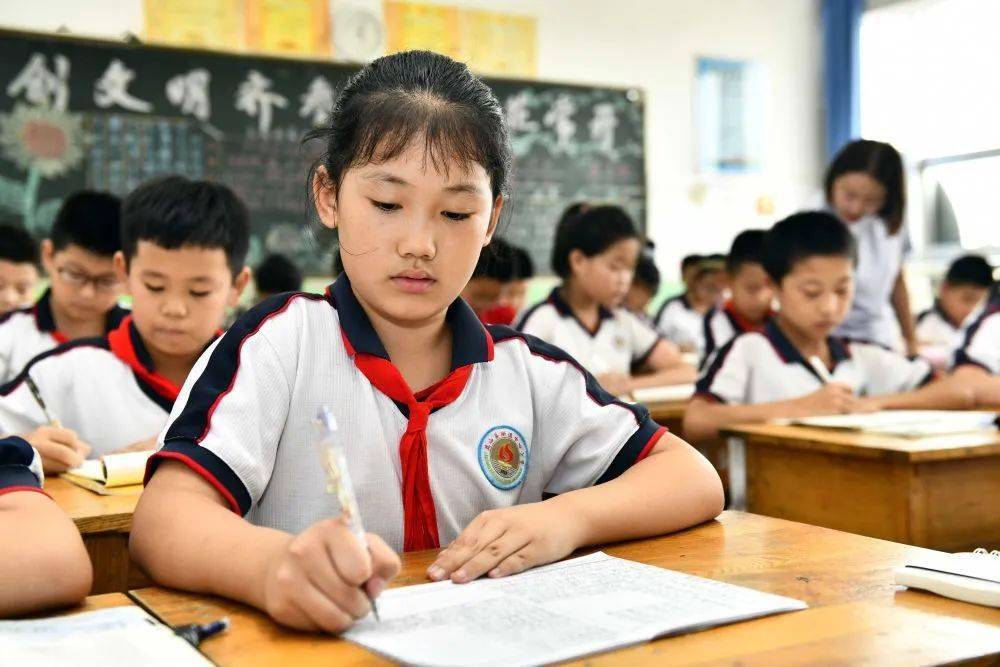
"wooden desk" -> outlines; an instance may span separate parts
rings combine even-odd
[[[923,664],[975,659],[1000,655],[1000,611],[913,591],[896,591],[891,571],[920,549],[817,527],[738,512],[726,512],[717,520],[672,536],[605,548],[613,555],[804,600],[812,607],[805,611],[751,621],[662,640],[618,652],[587,658],[584,664],[692,664],[712,662],[771,665],[828,663]],[[232,630],[201,645],[205,654],[219,665],[339,665],[386,664],[381,659],[359,647],[340,640],[281,629],[261,613],[240,604],[213,598],[153,588],[130,592],[133,600],[170,625],[210,621],[227,614],[232,619]],[[394,585],[425,584],[424,568],[432,562],[434,551],[405,555],[404,568]]]
[[[128,540],[133,514],[139,495],[119,496],[103,496],[77,486],[59,477],[53,477],[45,481],[45,490],[70,517],[80,531],[94,568],[93,594],[121,592],[148,584],[150,580],[131,562],[128,552]]]
[[[653,420],[663,426],[665,426],[674,434],[682,438],[683,428],[683,421],[688,401],[682,401],[650,402],[644,404],[648,409]]]
[[[723,434],[743,438],[746,443],[747,506],[749,512],[810,523],[887,540],[957,552],[977,547],[1000,548],[1000,432],[987,432],[912,439],[806,427],[760,424],[723,428]]]

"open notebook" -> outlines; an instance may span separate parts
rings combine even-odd
[[[146,464],[153,451],[143,451],[106,455],[98,459],[86,460],[82,466],[71,469],[62,474],[62,477],[75,484],[103,495],[128,495],[140,493]]]
[[[878,412],[776,420],[771,423],[802,425],[821,428],[861,431],[869,433],[907,437],[917,437],[963,433],[996,428],[997,413],[992,411],[903,410],[888,410]]]
[[[958,600],[986,606],[1000,607],[1000,551],[987,552],[984,548],[970,552],[951,554],[934,554],[922,555],[909,561],[906,566],[899,568],[895,571],[896,584],[928,591]]]
[[[695,390],[695,384],[680,384],[636,389],[632,390],[632,398],[638,403],[646,404],[650,403],[665,402],[685,401],[691,398]]]

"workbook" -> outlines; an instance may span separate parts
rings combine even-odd
[[[393,660],[416,665],[461,666],[512,666],[545,664],[631,646],[669,635],[689,632],[777,613],[805,609],[807,605],[801,601],[617,558],[600,552],[498,579],[481,579],[461,585],[447,581],[386,590],[378,599],[380,622],[369,615],[342,636],[346,639]]]
[[[7,665],[69,665],[76,667],[183,667],[189,666],[208,667],[212,664],[187,642],[136,606],[123,606],[77,614],[32,620],[0,621],[0,663]]]
[[[146,464],[153,451],[140,451],[106,455],[102,457],[85,461],[83,465],[69,470],[62,474],[62,477],[75,484],[103,495],[130,495],[140,493]]]
[[[833,429],[862,431],[868,433],[906,437],[917,437],[954,434],[985,430],[996,430],[997,412],[991,411],[902,410],[888,410],[872,413],[862,413],[776,420],[772,423],[790,424]]]

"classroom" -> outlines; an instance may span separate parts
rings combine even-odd
[[[0,652],[2,664],[97,666],[347,664],[478,665],[988,665],[1000,661],[1000,378],[1000,88],[994,85],[1000,3],[984,0],[594,0],[0,0]]]

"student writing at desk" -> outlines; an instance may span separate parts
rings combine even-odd
[[[854,288],[855,243],[848,229],[832,215],[822,212],[798,213],[776,224],[766,235],[762,260],[781,307],[762,332],[743,333],[721,349],[698,380],[695,395],[684,417],[685,435],[694,442],[715,438],[723,425],[765,421],[776,418],[832,414],[895,408],[948,408],[971,407],[973,399],[969,391],[950,383],[934,383],[935,374],[928,361],[908,358],[875,344],[835,337],[831,334],[848,312]],[[814,356],[824,368],[817,368]]]
[[[147,472],[148,482],[132,523],[131,554],[154,579],[167,586],[231,597],[267,611],[278,622],[301,629],[340,632],[369,613],[371,603],[400,568],[395,551],[445,548],[428,571],[429,578],[463,583],[484,575],[500,577],[563,558],[580,546],[668,532],[709,519],[721,511],[722,489],[716,472],[693,448],[653,423],[645,409],[617,402],[563,351],[503,326],[482,325],[460,294],[495,231],[505,203],[512,156],[502,108],[494,94],[462,64],[428,51],[412,51],[379,58],[362,69],[340,93],[328,127],[318,132],[328,150],[310,181],[321,223],[338,231],[344,272],[324,296],[290,293],[255,306],[203,355],[189,377]],[[367,536],[367,547],[340,520],[311,443],[317,408],[329,405],[337,417]]]
[[[249,223],[246,209],[226,186],[174,176],[152,181],[136,189],[123,203],[122,250],[115,256],[114,265],[133,298],[133,312],[106,336],[70,342],[36,357],[9,383],[0,388],[0,427],[8,433],[24,434],[40,452],[46,471],[55,473],[80,464],[87,454],[100,455],[124,449],[152,449],[186,376],[202,351],[217,335],[227,307],[235,306],[250,276],[243,264],[249,243]],[[43,410],[28,381],[29,375],[47,409]],[[49,425],[46,410],[52,419],[61,421],[58,428]]]

